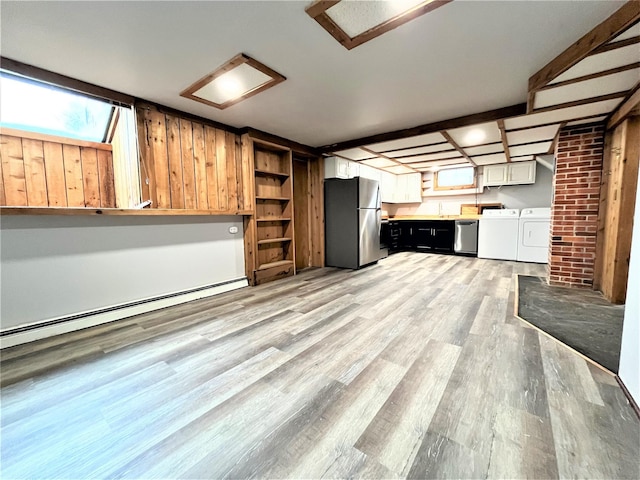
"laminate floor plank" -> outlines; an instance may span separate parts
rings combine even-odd
[[[0,351],[0,477],[5,478],[234,478],[640,478],[640,423],[614,378],[512,316],[516,274],[545,275],[546,266],[456,256],[401,252],[357,271],[329,268],[308,269],[277,282],[242,289]]]

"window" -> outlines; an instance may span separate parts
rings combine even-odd
[[[107,133],[115,107],[107,102],[92,98],[60,88],[4,72],[0,72],[0,126],[4,127],[102,143],[106,141]]]
[[[445,169],[435,172],[434,177],[434,190],[447,190],[470,189],[476,187],[476,172],[475,167],[470,166],[468,167],[464,167]]]

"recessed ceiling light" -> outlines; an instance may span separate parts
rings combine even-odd
[[[221,109],[224,109],[284,81],[285,77],[247,55],[239,54],[211,73],[202,78],[180,93],[181,96]]]
[[[396,0],[374,1],[331,1],[317,0],[306,8],[306,12],[313,18],[338,41],[349,50],[428,12],[446,4],[453,0]]]
[[[475,145],[481,143],[485,140],[486,136],[486,132],[481,129],[475,129],[468,132],[464,139],[467,146],[471,145]]]

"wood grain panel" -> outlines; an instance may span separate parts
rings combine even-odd
[[[193,133],[193,146],[194,164],[195,186],[197,208],[204,209],[209,209],[208,185],[207,178],[205,132],[203,125],[194,122],[192,123]]]
[[[239,210],[243,210],[245,205],[245,192],[244,194],[245,184],[248,180],[248,179],[243,178],[243,166],[242,147],[240,137],[234,133],[235,159],[236,165],[235,165],[237,185],[238,207]]]
[[[224,131],[219,129],[215,129],[215,166],[217,182],[218,204],[218,210],[225,211],[229,210],[229,200],[228,196],[229,192],[229,178],[227,174],[227,157],[228,153],[226,147],[226,136]]]
[[[295,217],[295,226],[296,269],[303,269],[311,266],[310,251],[312,241],[310,225],[311,217],[310,213],[311,209],[310,200],[310,179],[307,161],[293,160],[293,201],[295,205],[294,213]]]
[[[180,126],[178,117],[166,115],[166,126],[167,132],[166,136],[169,174],[169,181],[171,204],[171,208],[180,209],[184,208],[185,203],[184,198],[183,171],[180,137]]]
[[[213,127],[205,126],[204,128],[206,168],[206,180],[208,195],[208,204],[210,209],[219,210],[219,195],[218,191],[219,187],[219,183],[217,175],[216,140],[216,131]]]
[[[323,186],[324,178],[324,161],[323,157],[319,157],[310,161],[309,165],[310,181],[310,212],[311,216],[310,225],[310,234],[312,243],[310,248],[311,260],[311,266],[318,267],[323,267],[325,263],[324,208]]]
[[[97,153],[95,149],[84,147],[80,147],[80,152],[82,164],[84,199],[85,206],[90,207],[100,207],[100,192]]]
[[[180,137],[182,168],[182,176],[184,192],[184,209],[193,209],[197,208],[196,182],[195,175],[194,149],[193,140],[194,134],[192,122],[185,119],[180,119]]]
[[[67,196],[64,163],[62,144],[51,142],[44,142],[43,147],[47,186],[48,202],[49,206],[54,207],[67,207]]]
[[[25,179],[27,194],[27,203],[31,206],[48,206],[46,174],[45,170],[44,159],[43,142],[39,140],[26,139],[22,139]]]
[[[5,194],[7,205],[16,206],[28,206],[23,156],[21,139],[16,137],[2,135],[0,138],[0,148],[1,160],[3,168],[3,179],[5,183]]]
[[[164,114],[152,110],[150,113],[151,127],[151,135],[150,142],[153,161],[153,172],[155,180],[155,188],[157,199],[156,208],[171,208],[171,196],[169,172],[169,165],[167,149],[167,142],[166,119]]]
[[[99,178],[100,206],[106,208],[116,208],[116,203],[115,184],[114,173],[113,156],[111,152],[101,150],[97,150],[97,154]]]
[[[151,200],[151,208],[157,207],[157,201],[155,189],[155,179],[150,139],[151,125],[150,111],[146,108],[142,108],[136,107],[138,132],[139,157],[140,165],[141,198],[143,202]]]
[[[241,155],[242,167],[243,188],[244,208],[247,210],[252,210],[255,208],[254,199],[254,164],[255,164],[253,148],[253,142],[247,133],[242,136],[241,144],[242,156]]]
[[[236,149],[235,134],[228,132],[223,132],[225,136],[225,156],[226,164],[227,186],[227,198],[228,204],[226,209],[232,212],[235,211],[239,208],[238,197],[239,189],[236,166]]]
[[[6,205],[6,201],[5,188],[3,171],[2,167],[2,163],[0,160],[0,205]]]
[[[81,158],[80,147],[69,145],[63,145],[63,154],[67,195],[67,202],[69,207],[85,207],[83,172]]]

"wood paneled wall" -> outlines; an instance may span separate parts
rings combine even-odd
[[[0,205],[5,206],[54,207],[82,207],[105,208],[115,207],[115,194],[112,149],[110,144],[102,144],[4,128],[0,137]]]
[[[594,287],[600,290],[612,303],[625,303],[629,266],[636,193],[640,152],[640,115],[624,120],[614,131],[607,134],[600,197],[600,203],[598,221],[598,240],[596,246],[596,265],[594,279]]]
[[[210,210],[223,213],[236,214],[253,210],[253,200],[249,183],[253,181],[253,173],[242,161],[240,139],[236,134],[176,115],[162,112],[152,105],[138,104],[136,108],[141,162],[141,176],[142,200],[152,200],[151,208],[190,209]]]

